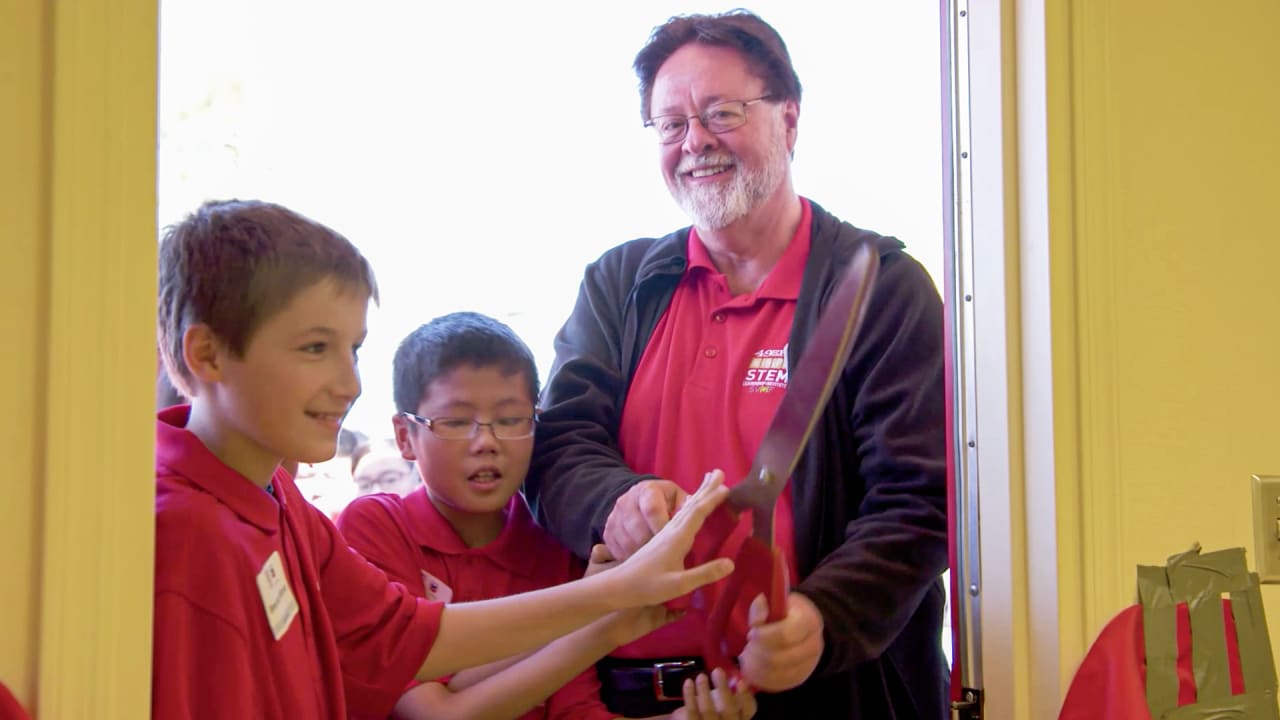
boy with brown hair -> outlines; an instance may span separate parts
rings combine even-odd
[[[416,464],[424,484],[405,497],[391,493],[367,495],[351,502],[336,521],[352,548],[421,597],[465,602],[513,595],[568,582],[583,575],[582,563],[534,522],[520,490],[526,475],[534,443],[537,416],[538,376],[532,352],[510,327],[493,318],[471,311],[440,316],[414,330],[401,341],[393,361],[394,435],[402,457]],[[393,717],[411,720],[610,720],[619,717],[602,703],[593,663],[630,639],[598,633],[589,626],[497,672],[482,669],[412,687],[398,702]],[[672,716],[678,720],[744,720],[754,715],[755,699],[745,688],[731,689],[722,670],[673,684],[665,691],[686,701]],[[605,559],[604,546],[596,546],[595,560]]]
[[[706,483],[648,552],[606,573],[516,598],[450,605],[418,598],[353,552],[329,520],[301,497],[280,461],[318,462],[333,456],[340,424],[360,392],[356,356],[365,334],[368,303],[377,296],[373,274],[365,258],[341,235],[283,207],[255,201],[208,203],[167,232],[159,251],[158,341],[171,379],[192,404],[165,409],[158,415],[153,717],[335,718],[387,714],[412,677],[430,679],[527,651],[592,622],[624,638],[669,619],[660,603],[727,575],[732,564],[716,562],[685,570],[682,563],[699,525],[727,493],[717,482]],[[615,612],[650,605],[644,612]]]

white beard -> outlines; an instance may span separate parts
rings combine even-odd
[[[727,186],[691,186],[683,182],[682,173],[690,167],[703,164],[730,162],[734,157],[724,152],[713,153],[680,164],[675,185],[670,188],[672,196],[697,227],[709,230],[718,230],[736,222],[775,192],[784,179],[789,157],[782,137],[771,144],[768,153],[759,166],[750,166],[740,160],[735,164],[733,181]]]

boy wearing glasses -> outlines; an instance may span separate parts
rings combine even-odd
[[[709,564],[685,571],[683,561],[698,527],[727,491],[711,480],[665,534],[661,549],[600,575],[512,599],[456,604],[421,599],[352,552],[328,518],[301,496],[282,460],[314,464],[334,456],[341,422],[361,391],[356,355],[365,335],[367,309],[377,290],[368,262],[342,235],[282,207],[260,202],[209,202],[166,233],[159,250],[158,338],[169,376],[191,403],[159,411],[156,441],[156,538],[152,717],[165,718],[335,719],[389,713],[411,677],[432,678],[546,645],[553,652],[559,637],[593,622],[597,637],[629,637],[668,618],[660,603],[727,575],[731,564]]]
[[[338,526],[353,548],[421,597],[444,602],[474,601],[513,595],[568,582],[583,575],[581,563],[533,522],[520,489],[529,465],[536,423],[537,369],[530,350],[507,325],[478,313],[460,312],[437,318],[411,332],[398,347],[393,364],[394,398],[398,412],[392,419],[397,444],[404,458],[415,461],[425,484],[405,497],[381,493],[358,498],[339,517]],[[589,627],[562,640],[555,656],[545,649],[524,658],[410,687],[397,704],[394,717],[598,720],[617,717],[599,701],[599,683],[590,665],[620,644],[635,639]],[[714,689],[706,676],[685,683],[686,707],[676,711],[677,718],[748,718],[754,714],[754,698],[745,689],[731,690],[722,675],[715,675]],[[608,556],[600,545],[592,559],[603,562]]]

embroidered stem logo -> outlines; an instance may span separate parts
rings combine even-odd
[[[767,393],[777,390],[786,391],[788,376],[787,345],[781,348],[757,350],[752,356],[745,375],[743,386],[746,392]]]

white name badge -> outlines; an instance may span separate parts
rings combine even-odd
[[[288,630],[299,610],[299,606],[289,586],[287,576],[284,570],[279,552],[274,550],[257,575],[257,584],[263,601],[267,619],[275,639],[279,640]]]
[[[423,569],[421,572],[427,599],[447,603],[451,601],[452,595],[452,589],[446,584]]]

